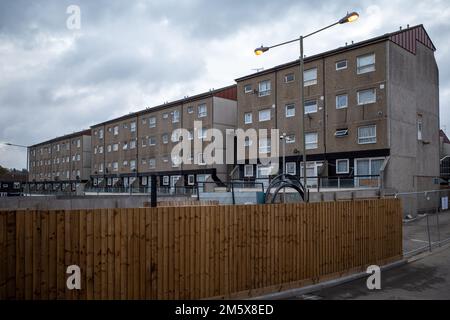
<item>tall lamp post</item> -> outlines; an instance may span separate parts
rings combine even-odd
[[[9,143],[3,143],[4,145],[9,146],[23,148],[27,149],[26,150],[26,162],[27,176],[26,180],[27,184],[27,194],[29,194],[29,147],[27,146],[17,144]]]
[[[305,116],[304,107],[305,103],[304,90],[304,54],[303,41],[304,39],[337,25],[356,21],[359,17],[359,13],[353,12],[348,14],[338,21],[328,26],[308,34],[304,36],[302,35],[298,38],[271,46],[262,46],[254,50],[255,54],[259,56],[271,49],[277,47],[299,41],[300,45],[300,55],[299,59],[300,63],[300,84],[301,104],[302,126],[302,146],[301,144],[302,151],[303,173],[303,182],[305,193],[305,201],[309,201],[308,196],[307,190],[306,161],[306,153],[305,130]]]

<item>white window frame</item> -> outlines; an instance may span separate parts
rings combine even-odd
[[[172,119],[172,123],[178,123],[180,120],[180,114],[179,110],[174,110],[173,112]]]
[[[163,176],[163,184],[164,186],[168,186],[170,183],[170,177],[168,176]]]
[[[295,134],[290,134],[288,135],[287,135],[285,139],[286,139],[285,142],[286,140],[286,144],[292,144],[296,142],[296,138]]]
[[[161,139],[162,139],[163,144],[168,144],[169,142],[169,135],[167,134],[163,134]]]
[[[207,106],[205,102],[204,104],[202,104],[198,105],[198,118],[202,118],[207,116]]]
[[[350,171],[349,163],[349,159],[337,159],[336,162],[336,174],[348,174]],[[342,162],[345,161],[346,163],[346,171],[339,171],[339,164],[337,163]]]
[[[253,86],[250,84],[246,84],[248,85],[244,85],[244,93],[247,94],[252,93],[253,91]]]
[[[244,177],[254,177],[254,166],[252,165],[245,165],[244,168]]]
[[[262,109],[264,110],[259,110],[258,113],[258,118],[259,122],[264,122],[269,121],[271,120],[271,116],[272,114],[271,109]],[[268,119],[264,118],[262,119],[261,115],[267,113],[268,111],[269,117]]]
[[[335,134],[334,134],[336,138],[340,138],[347,137],[349,134],[349,129],[343,129],[341,130],[336,130]]]
[[[136,123],[136,121],[135,123],[134,121],[130,123],[130,131],[132,132],[136,132],[136,126],[137,128]]]
[[[197,156],[197,164],[201,166],[205,166],[206,164],[206,162],[204,160],[204,154],[202,153],[198,153]]]
[[[259,154],[269,154],[271,151],[271,139],[269,138],[262,138],[258,139],[258,150]],[[262,142],[265,142],[265,145],[262,144]]]
[[[155,169],[156,167],[156,160],[155,158],[151,158],[148,160],[149,168],[151,169]]]
[[[249,124],[253,123],[253,113],[251,112],[246,112],[248,113],[244,113],[244,122],[245,124]],[[247,116],[250,116],[248,117],[250,118],[248,122]]]
[[[157,121],[156,117],[152,116],[154,117],[150,117],[148,120],[149,124],[149,128],[155,128],[157,123]]]
[[[368,53],[370,54],[365,54],[357,57],[357,73],[358,75],[372,72],[376,71],[376,57],[375,53]],[[373,56],[373,64],[363,65],[361,67],[359,60],[370,56]]]
[[[357,92],[357,101],[359,106],[364,105],[366,105],[376,103],[377,99],[377,90],[374,88],[370,88],[372,89],[367,89],[361,90]],[[364,92],[368,92],[371,91],[374,93],[374,99],[369,101],[369,102],[362,103],[360,100],[360,94]]]
[[[304,109],[305,115],[310,114],[317,113],[318,111],[318,101],[316,100],[308,100],[310,101],[305,101],[305,106],[304,104],[305,108]],[[313,102],[315,103],[315,107],[314,110],[310,111],[312,110],[307,110],[307,106],[308,103],[312,103]],[[311,105],[312,106],[308,106],[309,107],[313,106]]]
[[[348,68],[348,60],[346,59],[342,59],[344,60],[336,61],[336,71],[344,70]],[[340,63],[342,63],[345,62],[345,67],[338,67],[339,62]]]
[[[113,131],[113,135],[116,136],[119,134],[119,126],[114,126]]]
[[[344,109],[348,108],[348,94],[338,94],[340,95],[336,95],[336,108],[337,110]],[[346,102],[345,106],[339,106],[339,98],[341,97],[346,97]]]
[[[289,73],[285,75],[284,80],[285,83],[291,83],[295,81],[295,73],[291,72],[293,73]],[[288,80],[289,75],[290,76],[292,76],[292,80]]]
[[[194,107],[192,106],[188,106],[187,109],[187,113],[189,114],[193,114],[194,110]]]
[[[295,162],[286,162],[285,167],[285,173],[288,174],[295,176],[297,173],[297,163]],[[288,168],[291,167],[291,169],[293,165],[294,170],[290,172]]]
[[[318,132],[310,132],[305,134],[305,149],[308,150],[313,150],[318,149],[318,142],[319,138],[318,136]],[[308,136],[309,135],[315,135],[316,139],[315,142],[309,142],[309,144],[306,140],[306,136]],[[308,145],[313,145],[312,147],[308,147]]]
[[[269,96],[271,93],[271,81],[269,80],[265,80],[260,82],[259,81],[258,88],[258,96],[260,97]]]
[[[318,82],[317,68],[316,67],[304,71],[303,78],[304,87],[313,86],[311,85],[316,85]],[[306,80],[306,75],[313,72],[315,72],[315,78],[311,78],[310,80]]]
[[[369,126],[364,126],[358,127],[357,136],[359,146],[360,145],[372,144],[376,144],[377,142],[377,126],[375,125],[367,125]],[[375,130],[375,135],[361,138],[360,135],[360,129],[369,128],[371,128],[372,126]],[[373,141],[365,142],[361,142],[361,139],[374,139]]]
[[[285,105],[285,116],[286,118],[295,117],[296,110],[295,105],[294,103],[290,103]],[[289,113],[290,112],[292,113]]]

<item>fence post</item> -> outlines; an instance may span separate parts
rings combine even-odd
[[[437,207],[436,212],[437,227],[438,235],[438,242],[440,248],[441,246],[441,241],[440,232],[439,215],[439,207]]]
[[[429,249],[430,253],[432,251],[431,236],[430,231],[429,220],[429,216],[427,213],[426,217],[427,221],[427,231],[428,235]]]
[[[157,176],[153,175],[151,177],[151,207],[157,207],[157,191],[156,189],[157,185],[156,181],[156,177]]]

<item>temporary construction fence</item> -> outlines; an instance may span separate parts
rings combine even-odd
[[[400,199],[381,199],[375,200],[340,202],[234,206],[165,207],[159,208],[56,211],[0,211],[0,299],[187,299],[210,298],[244,298],[306,285],[364,270],[371,264],[381,265],[400,259],[402,255],[402,212]],[[81,271],[81,290],[68,290],[67,285],[67,266],[78,265]]]

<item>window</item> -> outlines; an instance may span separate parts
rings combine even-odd
[[[149,146],[155,146],[156,144],[156,137],[150,137],[149,140]]]
[[[81,141],[79,138],[76,143],[77,148],[80,148],[81,146]]]
[[[97,145],[95,148],[94,146],[94,154],[97,154],[98,150],[98,149]]]
[[[295,143],[295,135],[293,134],[289,134],[291,135],[287,135],[286,138],[286,144],[291,144]]]
[[[171,157],[172,163],[172,167],[179,167],[181,163],[181,158],[178,156],[173,156]]]
[[[418,115],[417,124],[417,139],[420,141],[424,140],[423,139],[423,120],[421,115]]]
[[[113,150],[114,152],[118,151],[119,148],[118,144],[113,144]]]
[[[289,104],[285,106],[285,114],[286,118],[290,117],[294,117],[295,115],[295,105],[293,104]]]
[[[128,162],[129,161],[125,160],[123,162],[123,167],[124,167],[128,166]]]
[[[253,165],[245,165],[244,168],[244,176],[247,177],[253,177],[254,175],[253,169]]]
[[[175,110],[174,112],[173,110],[173,114],[172,123],[178,123],[180,120],[180,114],[179,110]]]
[[[348,107],[348,95],[346,94],[342,94],[344,95],[337,95],[336,98],[336,109],[343,109]]]
[[[374,89],[370,89],[366,90],[358,91],[357,96],[358,101],[358,105],[362,105],[374,103],[376,102],[376,90]]]
[[[260,97],[267,96],[271,94],[271,82],[268,80],[267,80],[259,83],[259,89],[258,96]]]
[[[127,150],[128,148],[128,142],[124,142],[123,145],[122,149],[123,147],[123,150]]]
[[[151,169],[155,169],[156,167],[156,159],[152,158],[151,159],[150,158],[148,162],[149,164],[149,168]]]
[[[357,58],[357,74],[362,74],[371,72],[375,71],[375,54],[373,53],[371,54],[365,55],[358,57]]]
[[[194,107],[192,106],[188,106],[187,109],[188,114],[192,114],[194,111]]]
[[[338,129],[337,131],[336,129],[335,135],[337,138],[349,136],[348,135],[349,132],[348,129]]]
[[[131,160],[130,163],[130,170],[135,170],[136,168],[136,161],[135,160]]]
[[[249,113],[245,113],[244,116],[244,120],[245,124],[251,124],[252,122],[252,114],[250,111]]]
[[[290,74],[285,75],[285,83],[289,83],[294,81],[295,80],[295,76],[294,73],[290,73]]]
[[[114,162],[112,163],[113,169],[113,171],[118,171],[118,162]]]
[[[103,163],[100,163],[99,166],[99,172],[103,172]]]
[[[113,132],[114,136],[117,136],[119,133],[119,128],[120,127],[116,126],[113,128]]]
[[[169,185],[169,176],[163,176],[163,185]]]
[[[305,104],[305,114],[317,113],[317,100],[312,100],[314,101],[306,101]]]
[[[253,92],[252,85],[250,84],[246,85],[244,87],[244,93],[247,94],[251,93]]]
[[[306,133],[305,136],[305,146],[307,150],[317,149],[318,147],[318,133]]]
[[[123,126],[124,129],[127,129],[128,128],[128,124],[126,123],[124,123]]]
[[[169,115],[168,113],[163,113],[162,116],[163,119],[168,119]]]
[[[267,138],[261,138],[263,139],[259,139],[259,153],[262,154],[266,154],[270,153],[271,149],[271,140]]]
[[[296,163],[294,162],[287,162],[286,165],[286,173],[290,175],[294,175],[295,177],[296,173]]]
[[[146,147],[147,143],[147,139],[145,138],[143,139],[142,140],[142,147]]]
[[[262,122],[271,120],[271,111],[270,109],[267,109],[259,111],[259,122]]]
[[[194,185],[195,183],[195,176],[193,175],[188,175],[188,185]]]
[[[198,131],[198,139],[206,139],[207,137],[207,129],[205,128],[200,128]]]
[[[146,124],[147,123],[147,119],[143,118],[142,120],[142,124]]]
[[[135,132],[136,130],[136,122],[131,122],[130,125],[130,130],[131,132]]]
[[[130,149],[135,149],[136,147],[136,140],[131,140],[130,143]]]
[[[345,69],[347,69],[347,60],[342,60],[337,62],[336,63],[336,69],[337,71]]]
[[[249,137],[245,137],[244,144],[245,147],[248,147],[252,145],[253,143],[253,142]]]
[[[188,140],[193,140],[194,134],[193,135],[193,130],[192,129],[188,131]]]
[[[168,134],[163,134],[162,136],[162,140],[164,144],[166,144],[170,141],[169,140]]]
[[[80,154],[77,154],[76,156],[76,160],[79,161],[80,161],[81,157],[80,158]]]
[[[267,178],[271,175],[275,173],[274,170],[275,169],[271,166],[259,165],[257,167],[257,178]]]
[[[104,148],[103,150],[103,146],[99,146],[98,150],[99,154],[103,154]]]
[[[172,133],[172,134],[171,138],[172,142],[179,142],[181,138],[180,131],[178,130],[174,130]]]
[[[141,158],[141,164],[144,165],[147,163],[147,160],[143,158],[142,160]]]
[[[206,104],[202,104],[198,106],[198,116],[199,118],[206,117],[207,115],[207,108]]]
[[[151,128],[155,128],[156,126],[156,117],[150,117],[149,120],[149,127]]]
[[[376,143],[376,127],[377,126],[373,125],[371,126],[359,127],[358,130],[358,144],[371,144]]]
[[[341,160],[336,160],[336,173],[339,174],[348,174],[349,172],[349,160],[347,159],[339,159]]]
[[[107,147],[107,151],[109,154],[112,150],[112,147],[113,146],[109,145]]]
[[[199,153],[197,156],[198,165],[206,165],[206,163],[204,159],[204,155],[203,153]]]
[[[311,69],[304,71],[304,85],[305,87],[310,86],[317,84],[317,68],[312,68],[314,69]]]

